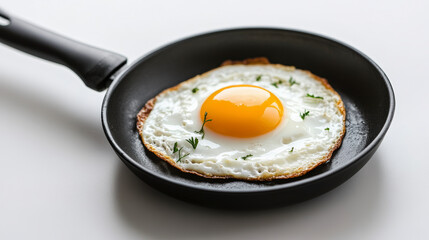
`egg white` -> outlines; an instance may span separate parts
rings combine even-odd
[[[145,145],[159,156],[181,170],[194,173],[208,177],[231,177],[250,180],[267,180],[277,178],[288,178],[302,175],[330,158],[333,151],[338,148],[345,131],[345,114],[343,104],[340,97],[328,84],[306,71],[298,70],[292,67],[272,64],[268,65],[234,65],[221,67],[189,80],[163,92],[156,97],[154,106],[145,120],[138,123],[138,129]],[[211,93],[223,87],[242,84],[246,84],[258,86],[266,89],[276,95],[282,103],[285,110],[282,121],[276,129],[261,136],[250,138],[237,138],[220,135],[205,127],[205,138],[195,132],[201,128],[200,109],[202,104]],[[192,137],[199,138],[199,145],[194,149],[186,140]],[[179,152],[172,153],[175,142],[181,149],[180,155],[190,154],[179,160]],[[324,98],[318,99],[308,97],[307,93]],[[302,119],[300,115],[309,110],[309,115]],[[289,82],[290,77],[297,82],[292,86]],[[215,121],[215,116],[207,116]],[[199,91],[192,92],[195,87]],[[276,88],[273,83],[278,83]]]

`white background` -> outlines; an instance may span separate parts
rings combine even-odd
[[[36,0],[2,0],[0,7],[15,15],[54,31],[87,43],[124,54],[131,61],[162,45],[193,34],[226,28],[246,26],[267,26],[299,29],[326,35],[347,43],[362,51],[378,63],[391,80],[396,95],[397,105],[394,120],[381,146],[369,163],[349,181],[330,192],[319,197],[296,205],[272,210],[252,212],[232,212],[207,209],[171,198],[151,188],[131,173],[119,160],[105,138],[100,121],[100,108],[104,93],[98,93],[86,88],[74,73],[64,67],[32,57],[0,44],[0,239],[281,239],[427,239],[429,208],[428,100],[429,92],[429,1],[423,1],[155,1],[134,1],[78,0],[62,1]]]

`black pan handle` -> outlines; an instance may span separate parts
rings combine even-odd
[[[22,51],[41,58],[64,65],[72,70],[82,79],[86,86],[97,91],[102,91],[110,85],[111,81],[111,77],[119,68],[125,64],[127,60],[125,57],[115,53],[90,46],[64,37],[44,29],[40,28],[18,18],[13,17],[0,9],[0,42]]]

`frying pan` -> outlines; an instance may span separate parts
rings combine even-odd
[[[167,194],[183,200],[212,207],[231,208],[253,208],[283,205],[305,200],[329,191],[347,180],[366,164],[378,147],[386,133],[393,118],[395,103],[393,90],[387,77],[379,67],[368,57],[352,47],[327,37],[301,31],[269,28],[255,28],[233,29],[207,33],[180,40],[162,47],[126,66],[126,58],[118,54],[82,44],[27,23],[0,10],[2,26],[0,26],[0,41],[10,46],[47,60],[62,64],[74,71],[88,87],[98,91],[108,88],[101,110],[103,128],[109,142],[119,157],[129,169],[149,185]],[[315,74],[326,78],[342,97],[346,108],[346,133],[342,145],[334,154],[329,162],[318,167],[304,176],[288,180],[277,180],[265,182],[255,182],[236,180],[208,179],[181,172],[160,159],[146,149],[140,141],[136,127],[136,115],[145,103],[163,90],[192,77],[219,66],[226,59],[238,60],[262,56],[268,58],[271,62],[294,66],[311,71]]]

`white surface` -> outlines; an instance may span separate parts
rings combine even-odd
[[[396,92],[397,106],[394,121],[381,146],[370,162],[357,174],[343,185],[320,197],[300,204],[273,210],[243,213],[213,210],[192,205],[166,196],[151,188],[137,178],[119,161],[104,136],[100,121],[100,110],[103,94],[88,90],[71,71],[58,65],[46,62],[0,45],[0,144],[2,152],[0,174],[0,239],[287,239],[426,239],[429,210],[429,161],[427,152],[428,114],[427,100],[429,84],[428,78],[429,54],[428,1],[292,1],[159,1],[155,2],[135,1],[57,1],[3,0],[0,7],[22,18],[78,40],[124,54],[131,61],[164,44],[186,36],[211,30],[242,26],[271,26],[295,28],[327,35],[354,46],[375,60],[388,75]]]

